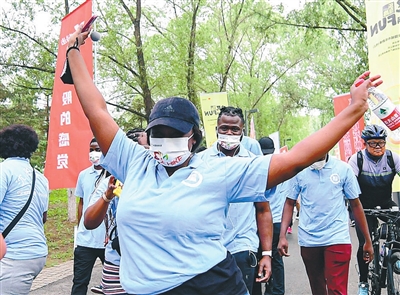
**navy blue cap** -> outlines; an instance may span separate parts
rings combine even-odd
[[[166,98],[159,101],[155,104],[150,114],[149,119],[149,123],[146,129],[146,131],[150,129],[155,126],[162,125],[170,127],[175,129],[185,134],[189,132],[195,124],[198,128],[200,124],[199,114],[194,104],[188,100],[183,98],[177,97],[169,97],[171,98]]]
[[[263,154],[265,155],[269,154],[273,154],[275,150],[274,144],[273,140],[269,137],[263,137],[259,139],[259,143]]]

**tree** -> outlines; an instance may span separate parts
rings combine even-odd
[[[107,102],[115,107],[116,120],[124,128],[146,126],[153,103],[162,97],[173,96],[187,97],[199,107],[199,92],[228,91],[230,104],[246,109],[258,108],[262,111],[255,114],[258,134],[263,135],[279,130],[283,138],[301,138],[333,117],[332,96],[347,91],[356,74],[368,68],[365,36],[366,30],[364,5],[361,0],[324,0],[307,2],[303,8],[284,14],[282,6],[272,7],[265,1],[181,0],[165,0],[149,4],[140,2],[103,0],[98,2],[96,10],[100,16],[96,25],[103,37],[98,45],[98,86],[105,95]],[[31,107],[33,113],[44,116],[33,121],[25,120],[43,133],[45,138],[48,126],[48,111],[52,90],[60,19],[78,6],[78,1],[60,3],[53,0],[11,0],[9,9],[0,16],[1,43],[5,49],[0,59],[0,75],[4,84],[1,107],[7,110],[7,120],[0,121],[4,125],[16,120],[18,114]],[[50,15],[50,24],[56,28],[38,33],[33,21],[38,13]],[[45,139],[41,147],[45,151]],[[301,124],[303,128],[292,128]]]

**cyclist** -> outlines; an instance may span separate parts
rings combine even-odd
[[[368,125],[362,132],[361,138],[364,140],[365,149],[351,156],[349,163],[358,179],[361,191],[360,200],[364,208],[371,209],[379,206],[383,209],[387,209],[397,205],[392,199],[392,183],[396,173],[400,175],[400,159],[399,155],[390,151],[385,149],[387,133],[381,126],[375,125]],[[364,239],[358,227],[356,226],[357,235],[359,242],[359,246],[357,254],[357,258],[359,270],[359,295],[368,294],[368,283],[367,285],[368,265],[363,260],[362,253],[362,247],[364,243]],[[367,221],[370,231],[377,227],[377,218],[371,216],[367,216]]]

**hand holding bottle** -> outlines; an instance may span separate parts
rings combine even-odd
[[[392,131],[397,130],[400,126],[400,111],[398,107],[393,103],[387,95],[380,90],[376,88],[376,85],[368,88],[368,100],[369,107],[380,120]],[[358,87],[365,81],[362,79],[358,80],[354,86]]]

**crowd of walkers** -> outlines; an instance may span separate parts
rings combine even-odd
[[[79,198],[78,215],[79,223],[74,254],[74,276],[71,294],[86,294],[95,260],[99,258],[103,264],[102,281],[91,289],[94,293],[150,295],[200,294],[253,295],[285,294],[284,266],[282,256],[289,256],[289,246],[286,237],[296,202],[300,204],[298,235],[301,254],[313,295],[347,294],[348,278],[351,249],[347,203],[351,207],[359,241],[357,257],[360,274],[359,295],[369,294],[365,274],[374,255],[369,230],[376,220],[366,219],[362,209],[377,206],[388,208],[396,204],[391,199],[391,186],[395,175],[400,173],[400,155],[385,150],[387,133],[383,127],[369,124],[362,132],[365,149],[351,157],[348,164],[327,154],[348,130],[361,118],[367,109],[367,88],[382,84],[379,75],[370,77],[368,71],[357,77],[350,89],[351,103],[327,125],[298,143],[286,153],[276,153],[272,138],[265,137],[257,141],[244,135],[244,117],[240,108],[230,106],[221,108],[216,124],[217,140],[211,147],[200,150],[202,135],[198,110],[189,100],[178,97],[162,98],[153,107],[146,130],[134,129],[124,133],[109,114],[104,98],[93,82],[78,48],[89,35],[78,27],[68,43],[68,65],[80,103],[92,129],[93,138],[89,144],[89,155],[92,165],[79,174],[75,195]],[[0,240],[0,294],[28,294],[33,280],[45,265],[47,246],[43,228],[47,216],[49,193],[47,178],[30,166],[30,157],[37,148],[39,138],[32,128],[22,125],[13,125],[0,130],[0,157],[5,159],[0,165],[0,230],[3,234]],[[260,286],[268,281],[265,289]]]

